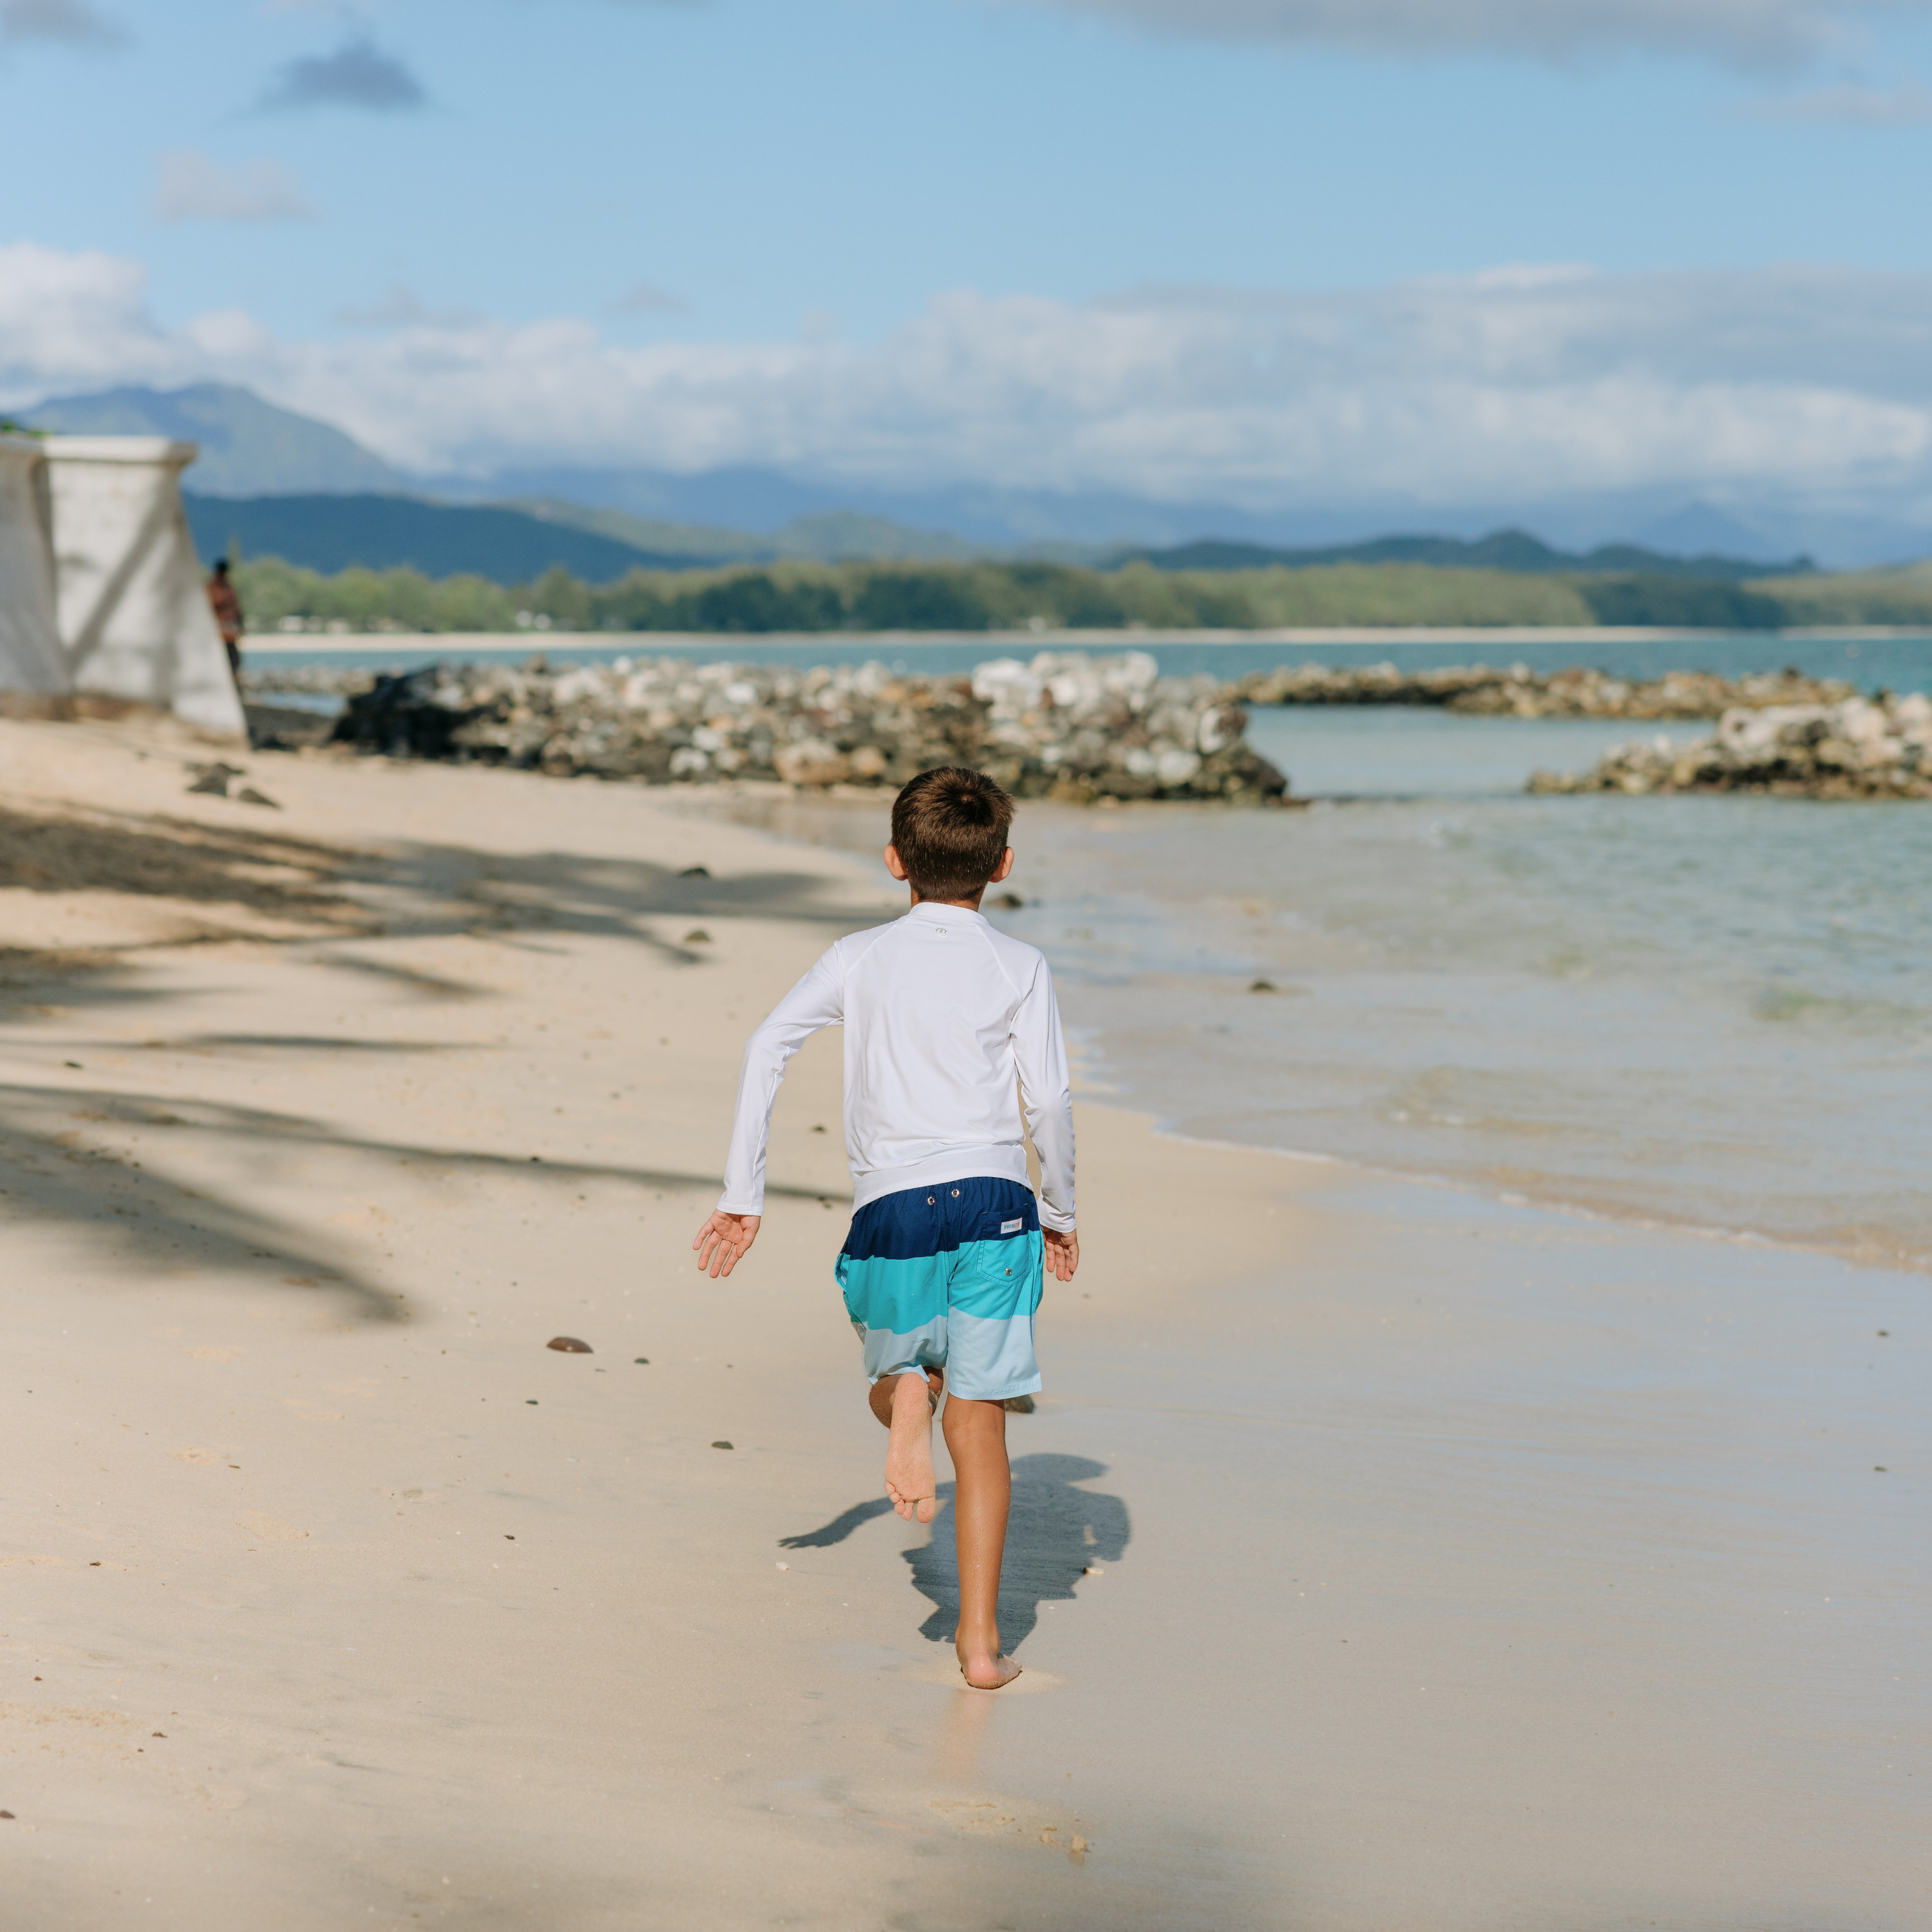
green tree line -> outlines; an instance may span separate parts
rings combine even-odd
[[[1400,563],[1164,573],[1138,562],[1106,572],[1037,562],[824,565],[797,563],[682,572],[634,572],[610,584],[590,585],[556,568],[530,584],[505,587],[474,575],[433,580],[412,569],[350,569],[328,576],[265,556],[240,563],[235,574],[252,629],[341,626],[351,631],[509,632],[545,620],[544,628],[580,632],[748,633],[1146,628],[1248,629],[1277,627],[1652,625],[1769,628],[1786,621],[1781,592],[1802,586],[1812,599],[1830,579],[1806,578],[1760,587],[1675,578],[1614,575],[1555,577]]]

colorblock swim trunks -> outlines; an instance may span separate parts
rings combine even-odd
[[[868,1379],[929,1368],[944,1369],[948,1393],[968,1400],[999,1400],[1039,1390],[1042,1383],[1033,1348],[1034,1320],[1043,1292],[1043,1242],[1034,1194],[1011,1178],[974,1178],[895,1192],[867,1204],[856,1214],[834,1270],[850,1318],[862,1340]]]

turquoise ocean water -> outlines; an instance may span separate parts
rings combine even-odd
[[[1932,1268],[1932,804],[1828,804],[1750,797],[1529,797],[1521,786],[1534,767],[1580,768],[1638,731],[1628,724],[1460,718],[1442,712],[1371,708],[1257,712],[1250,735],[1316,803],[1304,812],[1253,813],[1163,805],[1090,811],[1027,806],[1014,884],[1028,902],[998,920],[1049,953],[1090,1084],[1190,1135],[1336,1157],[1600,1213],[1749,1233]],[[1628,676],[1694,665],[1735,674],[1786,664],[1901,690],[1932,687],[1932,637],[1739,636],[1671,640],[1294,646],[1147,640],[1165,673],[1238,671],[1284,661],[1591,664]],[[880,656],[919,670],[962,670],[1002,648],[984,639],[837,640],[709,640],[700,656],[805,663]],[[691,804],[862,851],[884,843],[884,805],[692,798]],[[545,640],[554,658],[650,652],[647,637],[592,652],[561,638]],[[407,664],[433,654],[412,649],[368,658]]]
[[[1052,954],[1090,1079],[1190,1135],[1322,1154],[1622,1216],[1663,1219],[1932,1265],[1932,808],[1750,798],[1528,797],[1518,788],[1534,764],[1582,764],[1624,730],[1401,712],[1308,711],[1264,716],[1254,735],[1307,788],[1342,796],[1294,814],[1191,815],[1174,808],[1031,814],[1021,873],[1037,898],[1001,922]]]

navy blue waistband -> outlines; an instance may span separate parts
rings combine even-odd
[[[865,1204],[854,1216],[842,1252],[854,1260],[920,1258],[956,1249],[964,1242],[981,1238],[984,1222],[995,1214],[1000,1216],[1000,1233],[1012,1232],[1004,1224],[1017,1219],[1026,1232],[1039,1226],[1036,1198],[1027,1186],[1006,1177],[974,1177],[892,1193]]]

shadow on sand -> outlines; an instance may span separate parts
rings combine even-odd
[[[1012,1502],[1000,1596],[999,1621],[1003,1647],[1015,1653],[1036,1628],[1042,1603],[1073,1600],[1076,1586],[1089,1565],[1120,1560],[1132,1534],[1128,1511],[1121,1498],[1076,1486],[1106,1474],[1106,1466],[1085,1457],[1037,1452],[1012,1460]],[[959,1598],[952,1500],[955,1486],[949,1482],[939,1486],[940,1508],[928,1541],[902,1551],[916,1588],[935,1606],[920,1627],[920,1634],[931,1642],[950,1641],[956,1629]],[[856,1504],[816,1530],[782,1539],[780,1546],[790,1549],[824,1548],[842,1542],[864,1524],[891,1513],[891,1504],[883,1497]]]
[[[510,856],[416,842],[366,849],[293,837],[242,806],[233,826],[65,807],[37,815],[0,807],[0,887],[42,894],[117,894],[269,916],[274,926],[208,926],[172,940],[141,938],[64,950],[0,946],[0,1040],[80,1071],[100,1048],[124,1057],[131,1043],[115,1024],[134,1012],[161,1036],[179,989],[145,968],[173,952],[238,940],[376,987],[405,1003],[448,1005],[485,997],[493,988],[394,950],[395,943],[458,938],[529,950],[549,934],[614,939],[697,974],[707,970],[709,948],[680,937],[694,919],[720,930],[736,918],[790,920],[830,934],[877,920],[876,907],[842,903],[813,873],[773,870],[713,877],[685,868],[675,853],[654,860],[554,850]],[[154,1086],[0,1082],[0,1222],[62,1223],[121,1255],[245,1275],[256,1286],[322,1292],[352,1317],[388,1323],[409,1318],[404,1298],[363,1277],[322,1230],[293,1228],[254,1203],[250,1162],[269,1152],[346,1151],[430,1174],[500,1175],[568,1190],[592,1178],[654,1188],[716,1186],[716,1174],[537,1158],[514,1141],[494,1151],[406,1143],[290,1110],[239,1105],[197,1087],[194,1070],[205,1061],[283,1062],[291,1089],[314,1054],[444,1056],[493,1051],[485,1046],[316,1034],[296,1024],[286,1033],[190,1031],[139,1042],[161,1074]],[[169,1142],[218,1152],[219,1184],[203,1174],[192,1190],[148,1165]]]

